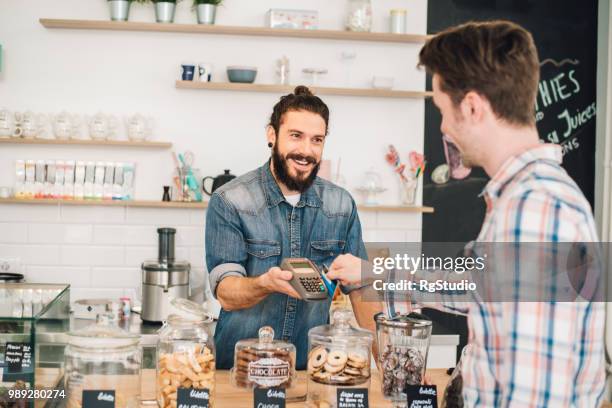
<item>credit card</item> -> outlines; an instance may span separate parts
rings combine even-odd
[[[321,276],[324,283],[328,291],[329,296],[332,298],[334,294],[337,286],[337,281],[335,280],[330,280],[326,275],[329,271],[328,267],[324,264],[322,266]]]

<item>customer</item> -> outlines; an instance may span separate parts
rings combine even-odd
[[[483,192],[487,207],[486,217],[476,243],[514,243],[513,249],[525,242],[573,243],[598,241],[590,205],[577,186],[561,167],[562,153],[560,146],[540,143],[535,123],[535,103],[539,78],[539,62],[532,35],[512,22],[496,21],[483,23],[470,23],[447,29],[431,38],[420,51],[420,62],[433,76],[433,101],[442,114],[441,131],[459,147],[465,165],[482,167],[491,178]],[[457,303],[457,296],[447,294],[440,297],[445,303],[421,304],[447,311],[467,313],[469,328],[469,346],[463,362],[463,396],[466,407],[600,407],[605,380],[604,331],[604,302],[560,302],[556,301],[524,302],[480,301]],[[353,284],[360,280],[360,260],[343,254],[333,263],[329,277]],[[529,270],[521,269],[524,263],[518,263],[513,277],[519,284],[502,289],[518,294],[529,292]],[[427,298],[419,292],[411,292],[413,302]],[[506,265],[492,265],[501,268]]]
[[[267,130],[268,145],[271,149],[271,159],[262,166],[234,180],[215,191],[209,203],[206,222],[206,258],[211,289],[222,306],[215,334],[218,368],[232,367],[235,343],[240,339],[257,337],[259,327],[268,325],[273,327],[276,338],[294,343],[297,348],[297,368],[305,368],[309,328],[328,322],[331,296],[325,301],[304,302],[289,283],[292,274],[279,268],[283,258],[305,257],[320,265],[329,265],[337,255],[347,253],[360,258],[366,258],[359,219],[354,201],[347,191],[317,176],[328,131],[329,111],[325,103],[303,86],[298,86],[293,93],[282,97],[274,107]],[[357,320],[371,324],[373,311],[362,318],[357,310]]]

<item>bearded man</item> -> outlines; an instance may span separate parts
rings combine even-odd
[[[207,213],[205,239],[207,263],[211,290],[222,306],[215,332],[217,367],[223,369],[232,368],[235,343],[240,339],[257,337],[259,327],[270,326],[275,330],[275,338],[293,343],[297,349],[297,369],[303,369],[306,365],[308,332],[310,328],[328,323],[331,295],[324,301],[304,301],[289,283],[292,273],[279,267],[284,258],[306,257],[319,266],[330,265],[338,255],[349,254],[363,259],[367,258],[355,202],[347,191],[317,176],[328,131],[329,110],[325,103],[303,86],[298,86],[293,93],[282,97],[274,107],[267,129],[268,145],[271,149],[271,157],[264,165],[233,180],[215,191],[210,201]],[[358,322],[371,327],[373,312],[362,305],[355,311]],[[344,287],[343,291],[350,294],[351,302],[358,291],[353,287]]]

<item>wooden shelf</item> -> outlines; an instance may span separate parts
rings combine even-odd
[[[0,199],[0,204],[31,204],[52,205],[56,204],[67,205],[106,206],[141,207],[166,208],[207,208],[207,202],[166,202],[150,200],[75,200],[53,199],[25,199],[9,198],[7,199]]]
[[[375,42],[400,43],[424,43],[429,37],[428,35],[356,32],[333,30],[309,30],[287,29],[275,29],[264,27],[252,27],[188,24],[166,24],[143,22],[126,22],[99,20],[53,19],[40,18],[40,22],[45,28],[62,29],[106,30],[186,33],[249,36],[299,38]]]
[[[208,205],[208,201],[198,202],[165,202],[150,200],[76,200],[50,199],[20,199],[14,198],[0,199],[0,204],[16,204],[65,205],[109,206],[165,208],[205,209]],[[433,213],[435,208],[429,207],[387,206],[363,206],[361,205],[357,207],[361,211],[396,212],[423,213]]]
[[[139,147],[150,148],[168,148],[172,147],[172,143],[168,142],[140,141],[118,140],[95,140],[73,139],[63,140],[55,139],[23,138],[0,138],[0,143],[9,144],[32,144],[55,145],[84,145],[107,146]]]
[[[177,80],[175,86],[179,89],[209,90],[224,91],[259,92],[272,93],[290,93],[294,91],[295,86],[285,85],[263,84],[229,83],[186,81]],[[309,88],[316,94],[321,95],[355,96],[370,97],[397,98],[424,98],[432,96],[432,92],[419,91],[384,90],[378,89],[343,88],[327,87],[318,87],[314,86]]]

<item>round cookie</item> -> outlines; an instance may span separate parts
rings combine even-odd
[[[344,369],[344,374],[357,377],[362,375],[362,371],[359,369],[348,366],[348,367]]]
[[[316,347],[318,348],[313,349],[309,355],[308,364],[308,371],[319,371],[323,367],[327,360],[328,354],[325,348],[321,347]]]
[[[333,366],[337,366],[344,367],[348,361],[348,357],[345,351],[336,350],[329,353],[328,352],[327,360],[327,364]]]
[[[339,373],[344,370],[344,365],[338,365],[336,366],[328,364],[330,363],[325,363],[324,368],[324,370],[328,373],[335,374]]]
[[[365,367],[367,365],[367,361],[364,357],[359,354],[355,353],[349,353],[348,356],[348,364],[352,367],[360,369]]]

